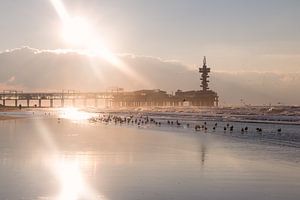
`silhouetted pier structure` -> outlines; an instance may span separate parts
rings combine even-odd
[[[114,97],[112,102],[114,107],[156,107],[169,106],[173,107],[182,106],[204,106],[211,107],[218,106],[218,99],[216,93],[209,91],[205,92],[201,91],[186,91],[186,92],[179,90],[174,94],[176,95],[169,94],[165,91],[159,90],[139,90],[141,91],[125,92],[112,95]]]
[[[87,100],[92,99],[95,101],[94,106],[97,107],[98,100],[105,100],[105,107],[142,107],[165,106],[206,106],[210,107],[217,106],[219,101],[217,93],[208,88],[209,79],[210,68],[207,67],[206,60],[204,56],[203,67],[198,69],[201,76],[201,90],[185,91],[178,90],[173,94],[169,94],[165,91],[159,90],[143,90],[127,92],[122,89],[113,90],[104,92],[78,92],[71,90],[53,93],[49,92],[35,93],[25,93],[17,91],[5,90],[0,94],[0,101],[2,101],[2,106],[6,106],[8,101],[13,101],[15,107],[18,107],[18,101],[26,101],[27,107],[30,107],[30,102],[35,101],[39,102],[32,107],[43,107],[41,102],[48,101],[49,103],[49,107],[54,107],[54,101],[60,101],[60,106],[64,107],[66,101],[72,101],[72,105],[75,106],[75,101],[80,100],[84,102],[83,104],[86,105]]]
[[[204,57],[202,69],[200,66],[199,69],[201,84],[200,86],[201,90],[186,91],[176,90],[175,95],[167,94],[167,92],[160,90],[142,90],[138,91],[130,92],[119,93],[114,95],[113,104],[114,106],[125,107],[155,106],[204,106],[211,107],[218,106],[219,98],[217,93],[209,89],[208,85],[209,79],[210,68],[207,66],[206,57]]]
[[[49,107],[54,107],[54,101],[60,101],[60,106],[64,108],[66,100],[72,101],[72,105],[75,106],[76,99],[77,100],[82,100],[85,105],[87,101],[87,100],[92,99],[95,101],[94,106],[97,107],[98,101],[100,99],[105,101],[106,106],[111,106],[113,97],[113,92],[69,92],[71,91],[65,92],[39,92],[25,93],[21,91],[18,91],[6,90],[1,93],[0,94],[0,101],[2,101],[2,106],[6,106],[8,101],[12,102],[13,100],[15,108],[19,106],[18,102],[22,101],[26,101],[26,107],[30,107],[30,102],[32,101],[36,101],[39,103],[31,107],[43,107],[42,102],[48,101],[49,103]]]
[[[105,107],[144,107],[167,106],[182,106],[186,105],[191,106],[217,106],[217,101],[213,93],[212,95],[198,91],[190,91],[188,92],[178,91],[173,95],[161,90],[139,90],[141,91],[125,92],[126,91],[118,92],[83,92],[65,93],[53,92],[55,93],[48,92],[28,93],[13,91],[0,93],[0,101],[2,102],[2,106],[6,106],[10,103],[11,106],[18,107],[20,102],[25,102],[25,106],[22,103],[22,107],[55,107],[53,103],[58,101],[61,107],[64,107],[66,101],[71,101],[73,107],[75,106],[77,101],[81,101],[85,105],[88,100],[94,100],[94,106],[98,108],[98,100],[104,100]],[[42,106],[42,102],[48,102],[48,106]],[[34,106],[30,106],[32,101],[37,102]]]

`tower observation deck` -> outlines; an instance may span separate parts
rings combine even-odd
[[[218,94],[215,92],[209,89],[208,82],[209,84],[209,74],[212,70],[207,66],[206,57],[204,57],[203,62],[203,66],[199,67],[200,79],[201,82],[200,87],[202,89],[195,91],[182,91],[178,90],[175,94],[175,96],[176,96],[183,99],[187,101],[193,106],[207,106],[209,107],[218,106],[219,100]]]

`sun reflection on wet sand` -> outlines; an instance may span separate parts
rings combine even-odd
[[[67,119],[75,121],[78,121],[87,120],[95,116],[95,114],[94,114],[79,110],[79,109],[71,107],[67,108],[64,108],[60,110],[59,115],[60,118]]]
[[[97,192],[92,189],[86,181],[82,171],[82,165],[89,165],[89,159],[87,155],[83,155],[77,156],[75,155],[70,157],[66,156],[57,156],[62,155],[57,146],[53,137],[51,136],[55,135],[42,123],[38,123],[40,124],[36,124],[46,148],[46,152],[44,152],[45,157],[44,162],[48,169],[55,177],[58,182],[57,184],[59,187],[59,193],[53,198],[48,198],[46,199],[61,200],[78,200],[82,199],[93,200],[105,200],[106,198],[101,195]],[[86,119],[88,115],[86,113],[74,110],[75,109],[68,109],[65,115],[70,117],[67,119]]]
[[[57,164],[57,174],[60,180],[61,186],[61,193],[58,198],[59,200],[72,199],[77,199],[82,195],[84,194],[86,189],[85,188],[84,179],[83,181],[82,175],[80,171],[80,168],[77,162],[61,162]]]
[[[52,163],[54,163],[55,164],[51,167],[55,175],[58,178],[60,187],[60,191],[59,195],[54,199],[59,200],[72,200],[85,199],[94,200],[99,199],[103,199],[105,198],[100,198],[98,194],[91,189],[84,178],[80,164],[80,161],[76,160],[68,159],[58,159]]]

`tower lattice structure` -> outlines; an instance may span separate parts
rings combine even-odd
[[[202,68],[199,68],[199,73],[201,74],[200,81],[201,79],[201,83],[200,87],[203,89],[201,90],[205,92],[209,90],[208,84],[209,82],[208,78],[209,78],[210,69],[207,65],[206,61],[206,57],[205,56],[203,60],[203,64]]]

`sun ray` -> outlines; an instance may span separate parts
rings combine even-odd
[[[58,15],[63,22],[65,22],[69,20],[69,16],[62,1],[60,0],[50,0],[52,4]]]

